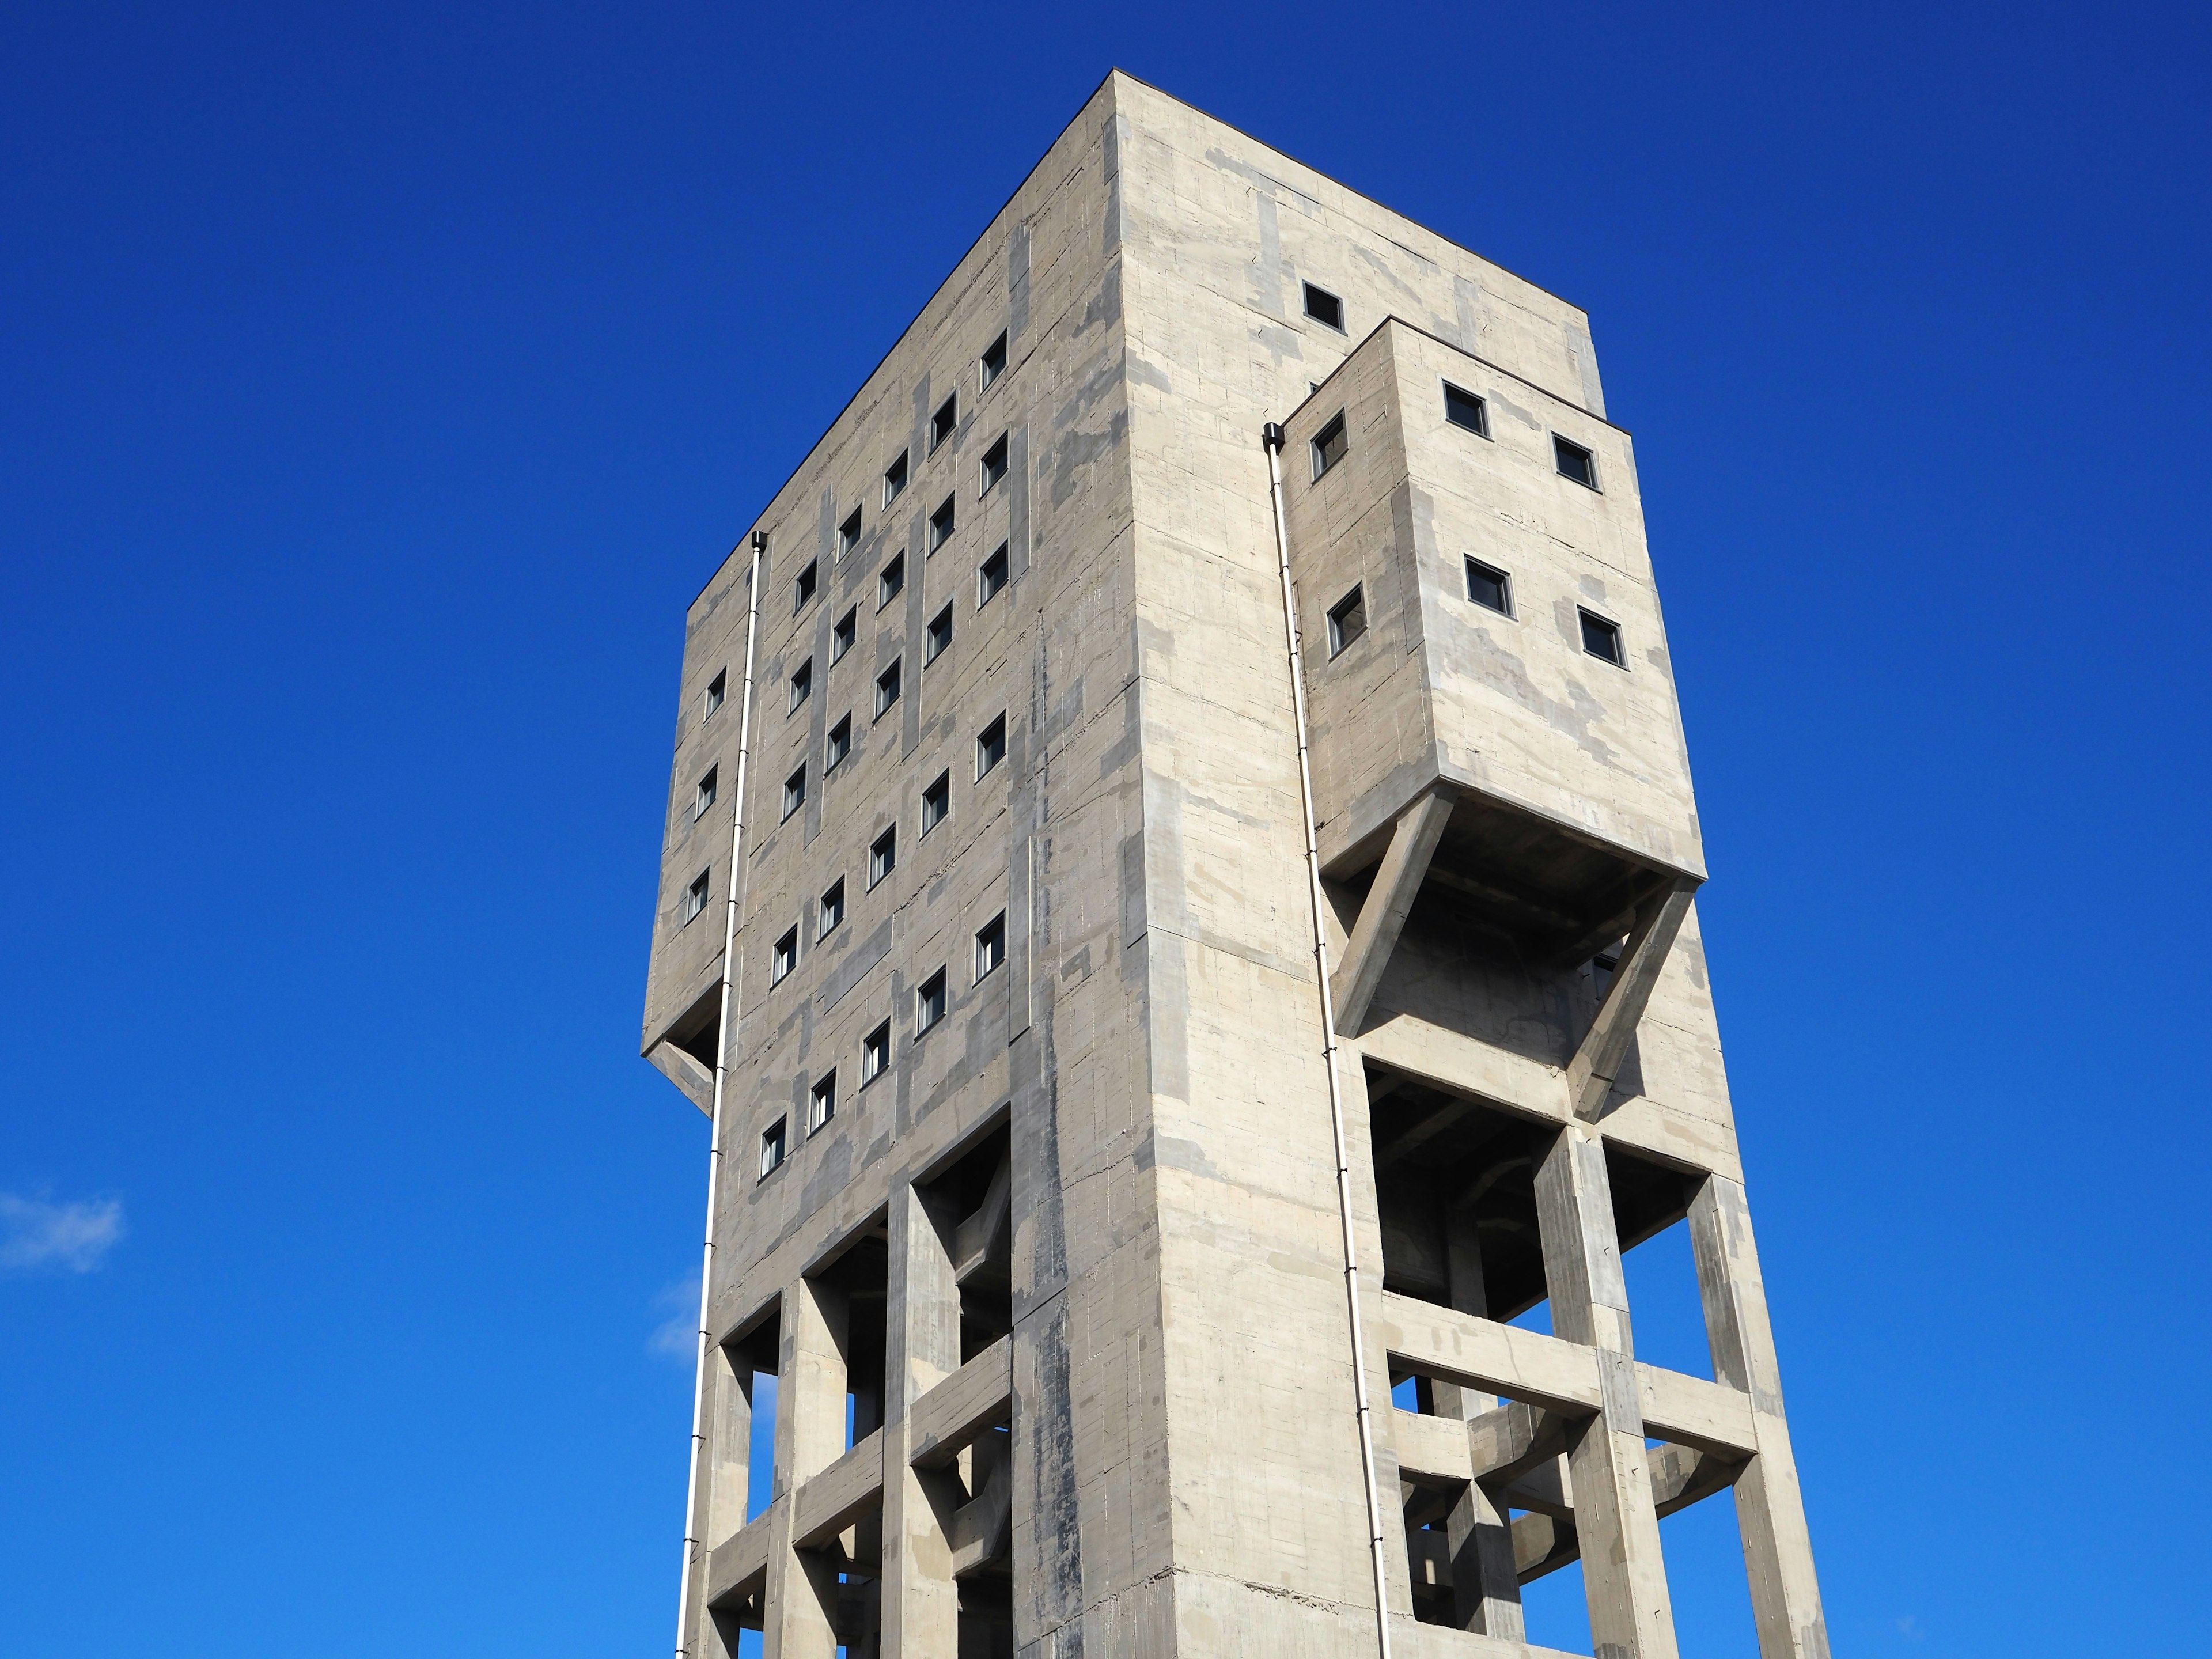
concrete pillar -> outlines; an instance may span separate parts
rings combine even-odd
[[[1507,1512],[1480,1483],[1471,1483],[1454,1507],[1446,1526],[1452,1558],[1455,1614],[1461,1628],[1510,1640],[1524,1640],[1525,1628]],[[1473,1209],[1455,1210],[1447,1219],[1447,1258],[1451,1304],[1455,1310],[1486,1319],[1489,1316],[1479,1235]],[[1469,1421],[1496,1407],[1495,1398],[1476,1389],[1439,1382],[1432,1385],[1437,1414]]]
[[[1758,1452],[1733,1487],[1762,1659],[1827,1659],[1828,1643],[1808,1529],[1782,1403],[1778,1365],[1744,1188],[1727,1176],[1707,1176],[1690,1208],[1692,1239],[1716,1381],[1750,1395]]]
[[[1595,1132],[1577,1122],[1562,1131],[1540,1167],[1534,1184],[1554,1335],[1596,1350],[1601,1402],[1599,1414],[1582,1425],[1568,1452],[1575,1520],[1595,1652],[1624,1659],[1674,1659],[1677,1649],[1650,1478],[1628,1308],[1601,1142]]]
[[[954,1653],[957,1639],[957,1591],[952,1574],[950,1526],[962,1496],[954,1470],[911,1468],[908,1416],[915,1399],[959,1368],[961,1298],[948,1243],[953,1218],[932,1213],[932,1206],[909,1182],[895,1182],[889,1211],[890,1241],[881,1591],[882,1652],[885,1659],[929,1659]]]
[[[819,1553],[793,1547],[793,1495],[799,1485],[835,1461],[845,1449],[847,1298],[834,1287],[804,1278],[784,1300],[776,1429],[778,1488],[770,1514],[764,1659],[833,1659],[836,1643],[833,1620],[836,1601],[836,1573]]]

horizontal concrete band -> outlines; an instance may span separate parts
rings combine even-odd
[[[1009,1419],[1012,1376],[1011,1338],[1002,1337],[920,1397],[909,1415],[911,1462],[919,1467],[947,1463],[977,1435]],[[881,1502],[884,1486],[884,1437],[881,1430],[872,1432],[821,1471],[799,1484],[792,1494],[793,1540],[797,1547],[819,1547]],[[770,1514],[765,1510],[710,1553],[705,1601],[711,1607],[746,1591],[764,1576],[769,1564]]]
[[[1436,1380],[1484,1389],[1572,1417],[1593,1415],[1602,1408],[1599,1355],[1592,1348],[1384,1291],[1376,1335],[1392,1358]],[[1749,1457],[1759,1450],[1750,1395],[1682,1373],[1636,1362],[1632,1364],[1644,1428],[1650,1437],[1732,1458]],[[1473,1455],[1465,1425],[1438,1419],[1442,1431],[1402,1428],[1401,1468],[1445,1479],[1473,1479]],[[1433,1468],[1405,1462],[1407,1453],[1443,1464]]]

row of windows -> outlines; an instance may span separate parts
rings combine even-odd
[[[1510,618],[1515,616],[1509,574],[1470,556],[1464,559],[1465,594],[1468,600]],[[1363,585],[1357,584],[1327,611],[1330,656],[1333,659],[1363,635],[1367,629]],[[1585,652],[1624,670],[1627,665],[1620,624],[1578,605],[1581,644]]]
[[[1446,422],[1487,439],[1491,437],[1485,398],[1449,382],[1442,383]],[[1601,494],[1595,454],[1591,450],[1555,433],[1552,434],[1555,471],[1559,475]],[[1345,412],[1340,410],[1317,431],[1310,443],[1313,479],[1317,480],[1345,457],[1348,446]]]
[[[913,1039],[918,1041],[943,1021],[948,1008],[948,969],[941,966],[919,984],[915,994]],[[1004,963],[1006,954],[1006,917],[1002,910],[974,934],[972,983],[980,984]],[[888,1071],[893,1046],[892,1020],[886,1018],[862,1039],[859,1086],[864,1090]],[[838,1072],[835,1066],[811,1085],[804,1130],[809,1137],[820,1132],[835,1116],[839,1097]],[[783,1164],[791,1147],[787,1117],[778,1116],[762,1134],[759,1176],[764,1179]],[[842,882],[837,891],[842,917]]]

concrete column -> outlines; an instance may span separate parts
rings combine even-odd
[[[793,1541],[793,1494],[799,1484],[834,1462],[845,1449],[847,1299],[833,1287],[804,1278],[783,1302],[776,1437],[778,1488],[771,1511],[763,1659],[832,1659],[836,1644],[833,1619],[836,1601],[836,1574],[817,1553],[797,1551]]]
[[[1762,1659],[1827,1659],[1829,1646],[1802,1502],[1783,1408],[1778,1368],[1744,1188],[1735,1180],[1714,1174],[1706,1177],[1690,1209],[1692,1239],[1716,1381],[1750,1395],[1758,1452],[1734,1486],[1734,1496],[1745,1553]]]
[[[1601,1400],[1600,1414],[1583,1425],[1571,1443],[1568,1462],[1589,1618],[1596,1652],[1621,1659],[1674,1659],[1677,1649],[1650,1477],[1627,1303],[1601,1141],[1594,1131],[1577,1122],[1562,1131],[1538,1170],[1535,1188],[1554,1335],[1595,1349]]]
[[[881,1594],[882,1652],[885,1659],[929,1659],[953,1654],[957,1642],[957,1591],[951,1569],[951,1522],[962,1495],[953,1470],[911,1468],[908,1414],[916,1398],[959,1367],[961,1299],[947,1238],[953,1218],[938,1215],[911,1184],[895,1182],[888,1213],[890,1239]]]
[[[694,1576],[691,1603],[698,1620],[691,1651],[703,1659],[735,1659],[735,1626],[725,1629],[704,1605],[705,1576],[709,1553],[743,1528],[749,1492],[751,1422],[751,1360],[718,1346],[709,1354],[701,1510],[693,1532],[702,1541],[690,1569]]]
[[[1525,1628],[1506,1509],[1479,1483],[1470,1483],[1449,1516],[1446,1533],[1452,1556],[1455,1614],[1462,1629],[1512,1640],[1524,1640]],[[1489,1316],[1476,1218],[1471,1208],[1455,1212],[1448,1219],[1446,1243],[1450,1302],[1455,1310],[1486,1319]],[[1437,1415],[1470,1421],[1496,1407],[1496,1399],[1479,1390],[1439,1382],[1431,1386]]]

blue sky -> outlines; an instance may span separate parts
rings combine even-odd
[[[685,1322],[704,1180],[704,1121],[634,1055],[685,600],[1098,80],[1117,62],[1589,309],[1613,416],[1634,431],[1714,872],[1701,902],[1831,1626],[1838,1653],[2131,1654],[2199,1648],[2208,1460],[2189,1390],[2207,1362],[2201,938],[2206,902],[2207,22],[2201,9],[2144,7],[921,9],[500,8],[402,0],[376,7],[25,7],[0,27],[0,1620],[11,1654],[596,1656],[660,1650],[671,1634],[690,1372],[659,1333]],[[1715,1567],[1680,1598],[1686,1652],[1752,1653],[1724,1499],[1667,1523],[1670,1560]],[[1691,1313],[1655,1289],[1638,1338],[1689,1352]]]

